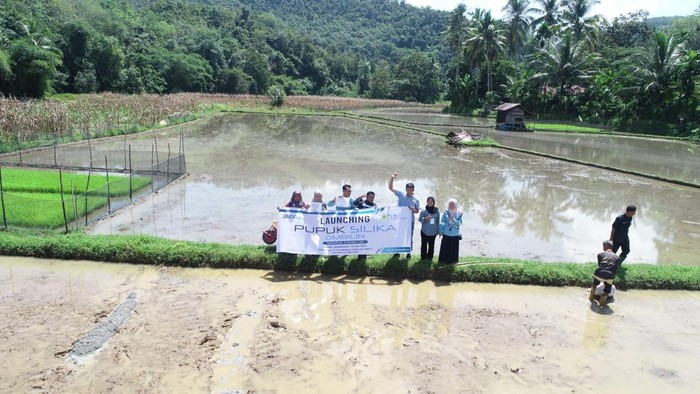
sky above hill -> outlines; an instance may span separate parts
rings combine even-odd
[[[700,0],[601,0],[599,4],[594,6],[592,14],[602,14],[606,19],[611,20],[617,16],[642,9],[648,11],[651,17],[670,16],[682,16],[691,15],[700,5]],[[463,3],[467,6],[467,11],[471,11],[478,7],[487,10],[491,10],[493,16],[497,18],[502,18],[502,13],[501,9],[507,4],[507,0],[406,0],[406,2],[415,6],[429,6],[434,9],[450,11],[454,10],[458,4]]]

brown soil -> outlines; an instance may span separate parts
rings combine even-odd
[[[458,392],[587,392],[598,390],[625,392],[695,392],[700,383],[696,362],[700,357],[700,295],[696,292],[620,291],[611,306],[602,309],[587,302],[587,289],[527,287],[498,285],[395,282],[369,278],[307,276],[248,270],[170,269],[128,265],[0,257],[0,360],[0,392],[64,392],[87,393],[120,392],[306,393],[311,392],[355,393]],[[137,294],[138,303],[132,315],[104,347],[85,359],[75,360],[68,355],[73,343],[111,313],[131,291]]]

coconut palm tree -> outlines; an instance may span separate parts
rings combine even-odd
[[[540,72],[533,76],[533,80],[541,82],[544,89],[549,86],[556,87],[560,101],[568,95],[572,89],[574,85],[583,83],[591,78],[591,72],[588,68],[589,63],[599,55],[590,52],[584,48],[583,43],[574,41],[571,32],[566,32],[562,39],[546,48],[538,50],[537,56],[530,65]]]
[[[639,53],[638,60],[638,65],[633,72],[633,75],[637,77],[639,81],[639,85],[636,89],[638,93],[643,93],[651,109],[658,108],[663,111],[666,106],[666,102],[669,97],[672,83],[677,68],[682,62],[682,58],[684,51],[684,43],[673,34],[667,35],[661,32],[655,32],[651,47]]]
[[[600,0],[562,0],[561,4],[563,9],[562,16],[566,30],[571,31],[574,41],[577,42],[584,40],[588,41],[588,45],[592,46],[593,40],[597,34],[597,26],[599,19],[597,15],[593,16],[589,15],[594,5],[600,4]]]
[[[495,60],[504,53],[506,47],[505,40],[505,31],[499,28],[491,15],[490,11],[484,12],[479,11],[474,13],[474,25],[468,29],[468,37],[463,48],[463,52],[467,58],[472,60],[478,65],[484,62],[487,68],[487,91],[492,92],[492,65]]]
[[[452,11],[448,28],[442,33],[447,46],[456,55],[460,54],[467,32],[466,6],[462,3],[461,3]],[[461,60],[459,60],[459,56],[456,56],[457,60],[455,63],[455,81],[459,80],[461,76],[460,69]]]
[[[507,4],[502,9],[505,13],[505,18],[508,22],[507,37],[509,55],[514,56],[520,51],[523,46],[532,18],[529,14],[535,10],[529,7],[529,0],[508,0]]]
[[[540,44],[540,47],[544,47],[560,28],[561,20],[561,5],[559,0],[535,0],[536,6],[532,8],[534,14],[540,14],[540,16],[533,19],[531,23],[531,26],[534,31],[535,37]]]

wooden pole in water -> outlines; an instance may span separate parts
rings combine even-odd
[[[0,165],[0,202],[2,206],[3,224],[5,230],[7,230],[6,209],[5,207],[4,194],[2,183],[2,168]]]
[[[54,142],[53,148],[54,166],[58,167],[57,160],[57,144],[58,143]]]
[[[167,158],[166,175],[166,184],[169,183],[169,176],[170,158],[171,154],[170,147],[170,143],[168,143],[168,154]]]
[[[87,136],[88,145],[90,162],[90,170],[93,166],[93,158],[92,154],[91,145],[90,131],[88,130],[86,134]]]
[[[108,167],[107,156],[105,156],[105,163],[106,181],[107,195],[108,213],[111,213],[111,204],[110,193],[109,172]]]
[[[156,136],[154,136],[155,149],[156,159],[156,163],[157,169],[159,172],[159,162],[158,149],[157,140]]]
[[[151,168],[150,166],[151,182],[151,186],[152,192],[155,191],[154,186],[155,177],[154,176],[154,147],[152,144]]]
[[[64,193],[64,189],[62,175],[62,170],[60,166],[59,168],[59,181],[61,198],[62,208],[64,220],[65,228],[65,232],[67,233],[69,232],[67,215],[66,211]]]

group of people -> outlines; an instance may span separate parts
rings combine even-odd
[[[394,172],[389,179],[388,188],[398,199],[398,206],[406,206],[412,211],[411,240],[413,236],[416,213],[421,224],[421,246],[420,251],[422,260],[430,260],[434,259],[435,241],[439,235],[442,239],[438,259],[438,263],[447,264],[457,263],[459,257],[459,242],[462,238],[460,228],[463,222],[463,215],[455,199],[449,200],[445,211],[441,214],[437,207],[435,198],[431,196],[427,198],[425,207],[421,211],[419,200],[414,196],[415,187],[413,183],[407,183],[404,191],[396,190],[393,184],[398,175]],[[596,289],[601,282],[605,284],[598,302],[601,307],[606,306],[617,271],[630,252],[630,245],[628,232],[637,209],[635,205],[628,205],[624,214],[615,217],[609,239],[603,242],[603,251],[597,255],[598,266],[595,270],[589,296],[591,302],[595,301]],[[346,183],[342,188],[342,194],[327,202],[323,202],[323,194],[319,191],[315,191],[313,200],[308,204],[304,203],[300,191],[295,191],[285,207],[309,209],[311,211],[321,211],[333,206],[337,210],[376,208],[375,193],[370,191],[356,199],[351,198],[352,188]],[[411,253],[406,254],[407,259],[411,259]],[[621,254],[616,255],[621,248]]]
[[[425,207],[421,210],[419,200],[414,196],[415,187],[413,183],[406,183],[405,191],[395,190],[393,181],[399,176],[395,173],[390,176],[388,183],[388,188],[398,199],[398,206],[408,207],[412,214],[411,229],[411,239],[413,239],[416,217],[416,213],[421,224],[421,260],[433,260],[435,252],[435,240],[439,235],[442,239],[438,258],[438,262],[442,264],[449,264],[456,263],[459,258],[459,242],[462,238],[460,228],[463,222],[463,212],[459,209],[457,200],[449,199],[446,210],[441,214],[436,205],[436,199],[431,196],[427,198]],[[342,194],[324,203],[321,191],[316,190],[312,201],[308,203],[304,202],[300,191],[294,191],[289,201],[283,207],[307,209],[312,212],[324,211],[331,207],[337,210],[343,210],[377,208],[377,204],[374,202],[375,194],[372,190],[354,200],[351,196],[352,190],[351,185],[345,183],[342,187]],[[406,255],[407,260],[411,258],[411,252]],[[361,260],[366,256],[360,256]]]
[[[624,214],[617,216],[612,225],[611,233],[608,240],[603,241],[603,251],[597,255],[598,266],[594,272],[592,285],[589,295],[589,302],[595,301],[596,289],[600,283],[604,283],[603,291],[598,301],[600,308],[606,305],[611,292],[616,273],[622,263],[626,258],[630,251],[630,245],[628,231],[637,209],[635,205],[628,205]],[[621,247],[621,252],[618,257],[617,252]]]

